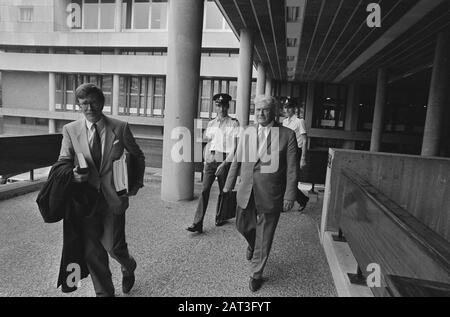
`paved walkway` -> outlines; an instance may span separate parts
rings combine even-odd
[[[248,263],[245,258],[246,242],[236,231],[234,219],[222,227],[214,227],[214,211],[218,189],[214,186],[204,227],[205,233],[200,235],[187,232],[184,228],[191,224],[196,202],[168,203],[160,201],[160,182],[150,180],[131,202],[127,215],[127,238],[130,250],[138,262],[136,285],[128,296],[223,296],[234,297],[259,296],[263,297],[336,296],[331,274],[318,238],[318,221],[320,217],[320,203],[310,203],[305,213],[291,212],[282,214],[276,233],[272,251],[265,272],[265,283],[260,291],[253,294],[248,289]],[[93,288],[89,278],[82,281],[82,288],[68,295],[55,288],[59,266],[62,243],[62,224],[44,224],[35,203],[37,192],[0,202],[0,296],[94,296]],[[120,266],[112,259],[111,266],[117,295],[122,296]],[[200,184],[196,184],[196,194],[200,192]]]

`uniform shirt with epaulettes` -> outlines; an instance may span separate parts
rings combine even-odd
[[[206,138],[210,139],[210,146],[209,151],[213,152],[229,153],[234,151],[235,147],[236,138],[240,137],[239,136],[239,121],[236,119],[229,116],[220,119],[217,117],[209,122],[205,134]]]

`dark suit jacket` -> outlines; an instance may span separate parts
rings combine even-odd
[[[238,175],[240,171],[240,182],[237,186],[237,205],[243,209],[247,208],[252,193],[253,191],[256,207],[259,213],[278,213],[282,211],[283,207],[283,200],[295,201],[297,189],[297,174],[298,168],[297,149],[298,147],[295,132],[275,123],[268,137],[266,146],[267,152],[265,156],[258,155],[253,159],[251,153],[257,153],[257,126],[253,126],[241,135],[237,150],[236,155],[230,168],[225,187],[229,191],[233,189]]]
[[[91,154],[88,142],[85,118],[68,124],[63,127],[63,137],[59,160],[66,159],[72,160],[76,164],[75,154],[79,152],[83,154],[90,168],[88,183],[97,189],[101,190],[109,206],[110,211],[115,214],[123,214],[129,206],[128,196],[118,196],[114,186],[112,169],[113,165],[113,161],[117,160],[122,156],[125,148],[133,157],[136,165],[135,170],[136,183],[138,187],[142,187],[145,168],[145,158],[143,153],[136,143],[127,123],[119,120],[104,116],[105,124],[105,144],[100,171],[96,170]]]

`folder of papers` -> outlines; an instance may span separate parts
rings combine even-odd
[[[129,180],[128,169],[130,157],[129,153],[124,153],[121,158],[113,162],[113,178],[116,191],[119,195],[127,194],[129,191]]]

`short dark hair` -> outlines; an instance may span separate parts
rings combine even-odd
[[[105,102],[105,97],[101,89],[96,85],[92,83],[84,83],[86,84],[81,84],[76,90],[75,94],[76,100],[78,103],[79,99],[84,99],[89,96],[94,96],[99,103],[103,106]]]

